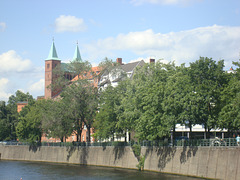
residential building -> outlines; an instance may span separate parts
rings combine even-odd
[[[17,102],[17,112],[19,113],[22,109],[23,108],[27,105],[28,105],[28,102],[26,101],[22,102]]]
[[[122,58],[117,58],[116,61],[119,66],[117,66],[109,72],[104,72],[100,78],[98,85],[98,87],[103,89],[107,87],[109,85],[116,87],[120,81],[127,77],[131,79],[133,76],[135,70],[139,67],[140,67],[144,66],[145,62],[143,60],[129,63],[125,64],[122,63]],[[150,59],[149,63],[155,63],[155,59]]]

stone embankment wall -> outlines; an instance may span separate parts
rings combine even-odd
[[[122,167],[132,169],[136,169],[136,164],[138,164],[138,160],[135,157],[131,148],[117,147],[49,147],[45,146],[41,147],[17,146],[0,146],[0,152],[2,160],[15,160],[36,161],[49,162],[66,163],[77,164],[92,165],[103,166],[118,167]]]
[[[158,148],[154,147],[142,147],[141,154],[145,156],[145,160],[144,169],[146,170],[185,175],[211,178],[216,179],[236,180],[240,179],[240,147],[162,147]],[[138,162],[137,158],[135,157],[131,147],[40,147],[18,146],[4,146],[0,145],[0,158],[4,160],[14,160],[37,161],[49,162],[66,163],[91,165],[117,167],[135,169]]]
[[[215,179],[236,180],[240,180],[240,147],[178,147],[177,148],[171,147],[162,147],[160,148],[142,148],[142,154],[145,155],[145,160],[144,169],[147,170],[187,175],[192,176],[205,177]]]

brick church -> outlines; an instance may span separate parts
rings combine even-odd
[[[67,79],[70,81],[76,81],[78,78],[77,74],[75,77],[67,70],[68,63],[62,63],[60,59],[58,58],[57,53],[54,42],[53,42],[50,50],[48,58],[45,61],[45,93],[44,98],[47,99],[52,99],[59,95],[59,92],[60,94],[61,90],[56,91],[50,90],[52,89],[48,87],[55,82],[54,81],[53,71],[56,66],[60,66],[63,71],[64,71],[66,79]],[[72,61],[73,62],[78,61],[82,61],[78,45],[77,44],[75,51]],[[99,67],[92,67],[92,71],[96,73],[97,74],[100,72],[98,68]],[[94,82],[94,86],[97,87],[98,81],[96,78],[93,82]],[[88,77],[91,78],[88,80],[91,80],[92,77]]]
[[[68,63],[62,63],[60,58],[58,58],[58,57],[55,45],[53,40],[49,54],[46,60],[45,61],[45,81],[44,96],[40,96],[37,98],[38,100],[43,99],[55,99],[60,96],[61,90],[53,90],[49,88],[51,84],[54,84],[55,80],[53,72],[55,67],[60,67],[64,72],[64,76],[70,81],[76,81],[79,77],[78,75],[74,76],[67,69]],[[101,77],[97,77],[87,76],[88,80],[89,80],[93,83],[95,87],[102,88],[104,88],[110,84],[114,87],[116,87],[119,81],[122,79],[115,75],[107,74],[104,73]],[[134,73],[134,71],[138,66],[142,66],[146,63],[143,60],[135,62],[124,64],[122,62],[122,58],[117,58],[116,62],[121,65],[121,71],[124,71],[127,75],[127,77],[131,79]],[[92,143],[94,141],[93,137],[88,137],[87,128],[83,125],[82,135],[81,136],[81,142],[86,142],[89,138]],[[76,47],[72,61],[72,62],[77,61],[82,61],[78,45],[77,43]],[[60,142],[60,139],[52,138],[48,137],[45,135],[43,135],[42,140],[42,142]],[[70,142],[78,140],[74,132],[70,137],[66,138],[66,142]],[[18,112],[20,112],[23,107],[29,103],[25,102],[20,102],[16,105],[18,105]],[[98,75],[100,73],[100,69],[97,67],[92,67],[92,71],[96,74]],[[155,59],[151,59],[150,58],[149,63],[155,63]],[[93,132],[92,128],[90,133],[92,136]],[[121,142],[121,139],[117,139],[120,140]]]
[[[58,57],[55,45],[53,40],[52,45],[49,54],[49,55],[45,61],[45,90],[44,99],[54,99],[60,96],[61,90],[52,90],[49,86],[54,83],[55,80],[53,72],[55,67],[59,66],[64,72],[64,77],[70,81],[75,81],[78,79],[78,75],[74,76],[67,69],[68,64],[66,63],[62,63],[60,59]],[[86,142],[89,138],[92,143],[95,140],[91,137],[88,137],[87,129],[83,124],[83,127],[81,137],[81,142]],[[77,44],[72,61],[72,62],[77,61],[82,61],[82,60],[79,49],[78,44]],[[43,135],[42,140],[42,141],[49,142],[59,142],[60,140],[61,139],[49,138]],[[70,142],[78,140],[77,139],[77,137],[74,132],[70,137],[66,138],[66,142]],[[92,67],[92,71],[96,72],[94,73],[99,73],[99,71],[98,67]],[[94,79],[94,86],[97,87],[98,81],[98,79]],[[92,132],[92,128],[90,133],[92,136],[93,131]],[[90,78],[89,80],[94,77],[89,77]]]

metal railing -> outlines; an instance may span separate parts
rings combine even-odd
[[[31,143],[27,142],[9,141],[0,141],[0,146],[3,145],[16,145],[20,146],[23,145],[27,145],[32,146],[30,145],[43,146],[48,146],[69,147],[79,147],[100,146],[112,146],[119,147],[128,146],[132,146],[135,144],[139,144],[142,146],[149,147],[176,146],[210,146],[208,147],[215,146],[228,146],[226,147],[233,146],[238,146],[238,145],[235,138],[227,138],[223,139],[217,138],[213,138],[215,139],[190,139],[192,140],[187,139],[175,140],[149,141],[133,142],[135,141],[127,142],[112,141],[108,142],[43,142]]]

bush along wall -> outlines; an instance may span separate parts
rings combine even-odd
[[[138,164],[135,166],[140,170],[138,171],[142,171],[144,170],[145,156],[141,154],[141,145],[139,144],[134,144],[132,147],[133,152],[135,156],[138,160]]]

